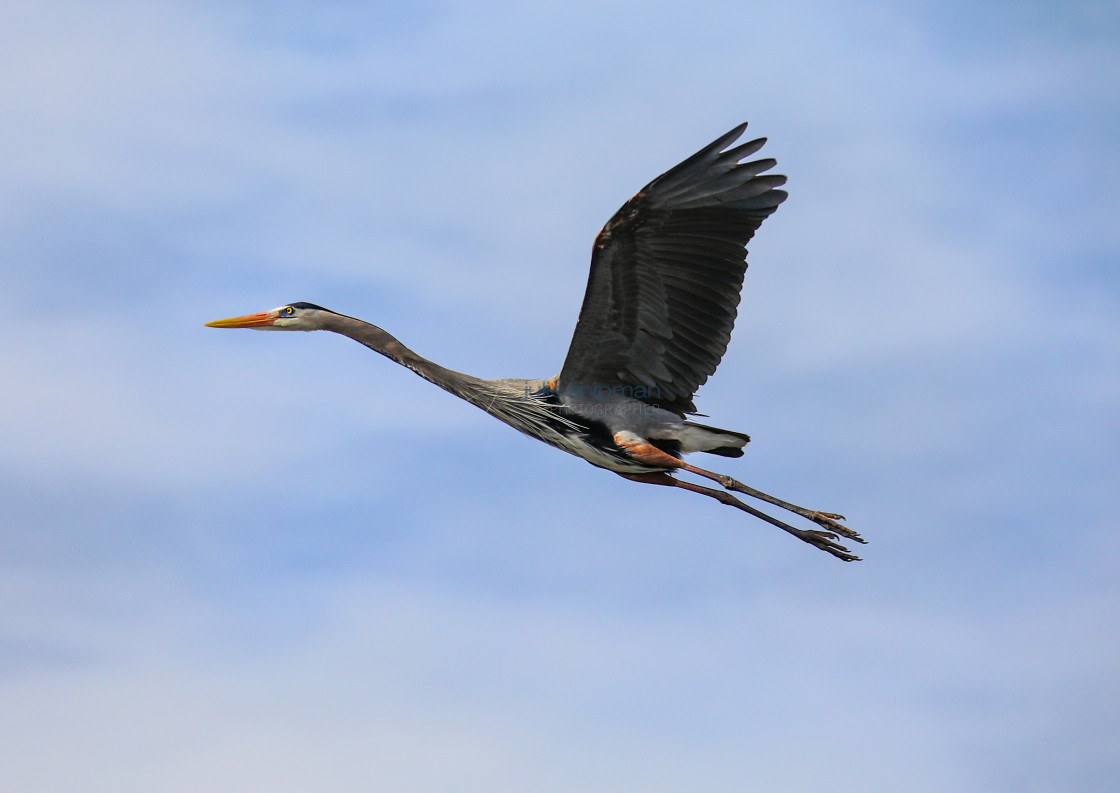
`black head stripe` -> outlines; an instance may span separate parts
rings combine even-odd
[[[297,309],[310,309],[329,312],[327,313],[337,313],[317,305],[306,302],[296,302],[287,304],[287,305]]]

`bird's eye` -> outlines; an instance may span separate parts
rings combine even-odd
[[[283,314],[287,316],[292,316],[294,313],[294,308],[290,306],[283,308]]]

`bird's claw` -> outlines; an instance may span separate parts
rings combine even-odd
[[[814,522],[828,530],[829,532],[833,532],[853,541],[863,544],[868,544],[856,531],[838,522],[838,521],[845,520],[844,516],[838,514],[815,511],[809,518]]]
[[[802,533],[802,539],[814,546],[844,561],[860,561],[861,558],[853,554],[837,542],[839,536],[827,531],[809,530]]]

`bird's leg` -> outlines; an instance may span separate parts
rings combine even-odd
[[[857,532],[838,522],[844,519],[842,515],[807,509],[781,500],[753,488],[747,486],[729,476],[709,471],[690,465],[652,445],[648,441],[628,432],[619,432],[614,435],[614,441],[634,459],[648,464],[687,471],[717,482],[729,490],[739,492],[769,503],[806,518],[830,531],[862,544],[867,543]],[[774,522],[774,519],[767,517],[767,521]]]
[[[679,488],[711,497],[727,505],[735,507],[769,523],[818,548],[844,561],[856,561],[861,559],[836,542],[837,535],[827,531],[798,529],[768,515],[744,503],[726,491],[710,488],[673,478],[669,473],[657,473],[635,474],[620,473],[619,475],[632,481]]]
[[[789,503],[758,490],[745,485],[729,476],[708,471],[682,462],[679,468],[717,482],[727,489],[748,495],[804,517],[827,529],[859,543],[866,544],[866,542],[857,532],[838,522],[845,519],[842,515],[812,510]]]

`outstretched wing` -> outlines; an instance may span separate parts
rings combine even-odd
[[[589,280],[574,336],[557,383],[561,393],[602,393],[620,388],[644,401],[680,413],[695,413],[692,396],[717,367],[726,350],[737,312],[746,264],[746,245],[762,222],[788,195],[777,188],[787,181],[783,175],[760,175],[777,164],[772,158],[740,163],[763,146],[765,137],[728,149],[746,130],[744,123],[645,186],[608,221],[595,240]]]

